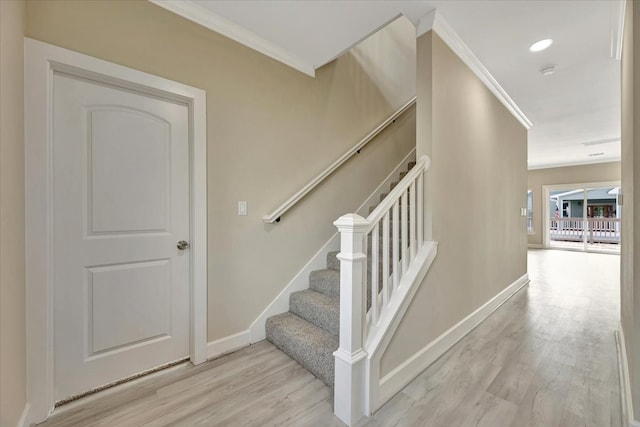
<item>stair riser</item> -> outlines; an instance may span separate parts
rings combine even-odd
[[[300,334],[295,330],[289,330],[277,321],[278,315],[268,319],[266,325],[266,339],[303,366],[330,387],[333,387],[334,379],[334,367],[335,361],[333,353],[338,347],[338,342],[337,337],[330,342],[323,342],[320,346],[313,341],[308,340],[306,335]]]
[[[339,335],[339,301],[314,291],[302,291],[291,294],[290,301],[290,312],[291,312],[334,335]]]
[[[327,268],[330,269],[338,271],[340,270],[340,261],[337,257],[338,252],[340,251],[332,251],[334,252],[329,252],[327,255]]]
[[[339,293],[340,273],[336,270],[331,270],[327,270],[315,271],[310,274],[310,288],[316,291],[335,298],[339,298],[340,292]]]

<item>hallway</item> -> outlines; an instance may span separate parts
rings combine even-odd
[[[383,408],[369,425],[378,426],[545,426],[621,426],[621,416],[616,347],[614,335],[619,319],[619,256],[551,250],[530,250],[528,260],[531,283],[508,301],[475,330],[463,339],[444,356],[425,371]]]
[[[621,417],[616,350],[614,336],[619,316],[619,257],[614,255],[539,250],[529,252],[529,271],[531,282],[391,400],[364,425],[371,426],[489,426],[493,427],[512,426],[621,426]],[[330,390],[306,371],[267,342],[263,342],[196,367],[185,364],[162,373],[147,377],[65,406],[42,426],[137,426],[141,425],[212,426],[342,426],[333,415]]]

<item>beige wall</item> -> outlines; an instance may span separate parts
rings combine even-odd
[[[602,182],[621,181],[621,162],[609,162],[605,163],[564,167],[530,170],[528,173],[528,188],[533,190],[533,223],[534,233],[529,235],[528,239],[528,243],[534,245],[542,245],[542,236],[544,208],[543,203],[543,194],[542,187],[546,185],[567,184],[578,184]]]
[[[25,27],[25,5],[23,1],[0,1],[0,426],[15,427],[26,405],[26,353],[24,255],[24,197],[23,68],[23,38]]]
[[[416,28],[408,19],[401,17],[387,26],[383,30],[371,36],[350,52],[362,69],[367,70],[368,75],[382,95],[392,104],[405,101],[414,97],[416,93]]]
[[[640,8],[636,2],[627,1],[624,29],[623,50],[621,66],[622,122],[622,191],[623,195],[622,218],[621,275],[621,322],[625,336],[625,342],[631,382],[632,398],[636,420],[640,415],[640,351],[640,300],[640,274],[636,274],[636,266],[640,266],[640,250],[634,250],[640,243],[640,219],[633,214],[640,211],[640,154],[640,126],[640,77]]]
[[[525,274],[527,270],[527,247],[526,218],[520,216],[520,209],[526,206],[527,172],[527,131],[446,45],[436,34],[428,33],[418,39],[418,126],[417,153],[432,155],[432,166],[427,178],[432,183],[432,235],[439,243],[437,256],[381,362],[381,375],[389,372]]]
[[[366,54],[349,53],[318,70],[314,79],[146,1],[28,1],[27,6],[27,36],[201,88],[207,91],[209,248],[208,337],[213,340],[246,330],[295,274],[336,230],[332,222],[344,213],[353,211],[415,145],[415,120],[410,113],[339,170],[276,225],[265,225],[261,219],[358,141],[406,100],[381,92],[380,75],[374,80],[360,63],[363,57],[384,60],[385,51],[396,44],[377,41],[366,47]],[[238,200],[248,200],[248,216],[236,216]],[[375,53],[376,44],[382,50]]]

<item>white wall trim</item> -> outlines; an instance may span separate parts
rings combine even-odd
[[[539,244],[537,244],[529,243],[528,246],[529,249],[543,249],[544,247],[543,245]]]
[[[529,283],[528,273],[524,275],[511,284],[482,306],[448,330],[382,378],[380,382],[379,399],[372,412],[378,409],[391,398],[461,339],[476,327],[517,292]]]
[[[328,253],[332,251],[336,251],[340,249],[340,240],[339,233],[335,233],[323,246],[291,280],[250,326],[250,343],[256,343],[266,338],[266,321],[269,317],[289,311],[289,302],[290,294],[297,291],[308,289],[309,285],[309,275],[312,271],[326,269],[326,258]],[[395,181],[399,180],[399,175],[406,167],[409,161],[415,160],[415,148],[413,148],[360,206],[355,213],[366,218],[369,206],[378,205],[381,194],[389,191],[390,184]]]
[[[251,343],[251,330],[247,329],[247,330],[216,340],[207,343],[207,359],[212,359],[237,350],[247,346]]]
[[[25,205],[26,281],[27,321],[27,396],[30,407],[30,422],[43,422],[52,411],[54,403],[53,354],[53,285],[52,276],[53,254],[52,246],[53,238],[52,216],[53,212],[51,109],[54,71],[59,71],[128,88],[186,104],[189,108],[190,120],[191,248],[190,339],[190,357],[194,364],[205,362],[207,355],[207,261],[206,124],[206,91],[31,39],[25,38]]]
[[[618,359],[620,383],[620,391],[623,423],[623,427],[640,427],[640,422],[635,419],[633,405],[630,380],[629,375],[628,362],[626,352],[625,338],[623,328],[621,322],[619,322],[618,331],[615,332],[616,344]]]
[[[27,402],[19,419],[16,425],[18,427],[27,427],[31,425],[30,416],[30,406],[28,402]]]
[[[496,97],[513,115],[526,129],[530,129],[533,124],[515,102],[492,75],[480,60],[471,50],[444,18],[441,12],[434,10],[421,18],[417,26],[416,36],[419,37],[432,29],[456,54],[485,85]]]
[[[232,22],[199,5],[195,2],[191,1],[177,0],[147,0],[152,3],[209,29],[225,36],[239,43],[274,59],[295,69],[311,77],[315,77],[315,69],[314,65],[296,56],[239,25]]]
[[[626,4],[626,0],[619,0],[611,2],[611,57],[619,61],[622,59],[622,51],[624,31],[624,27]]]
[[[604,160],[606,161],[592,160],[576,161],[556,163],[551,164],[547,163],[537,164],[532,166],[528,164],[528,171],[534,170],[547,169],[560,168],[576,166],[586,166],[590,165],[612,163],[621,161],[621,156],[616,156],[616,157]]]

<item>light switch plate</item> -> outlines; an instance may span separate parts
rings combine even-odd
[[[248,208],[247,201],[239,201],[238,204],[238,215],[241,216],[246,216],[248,213]]]

